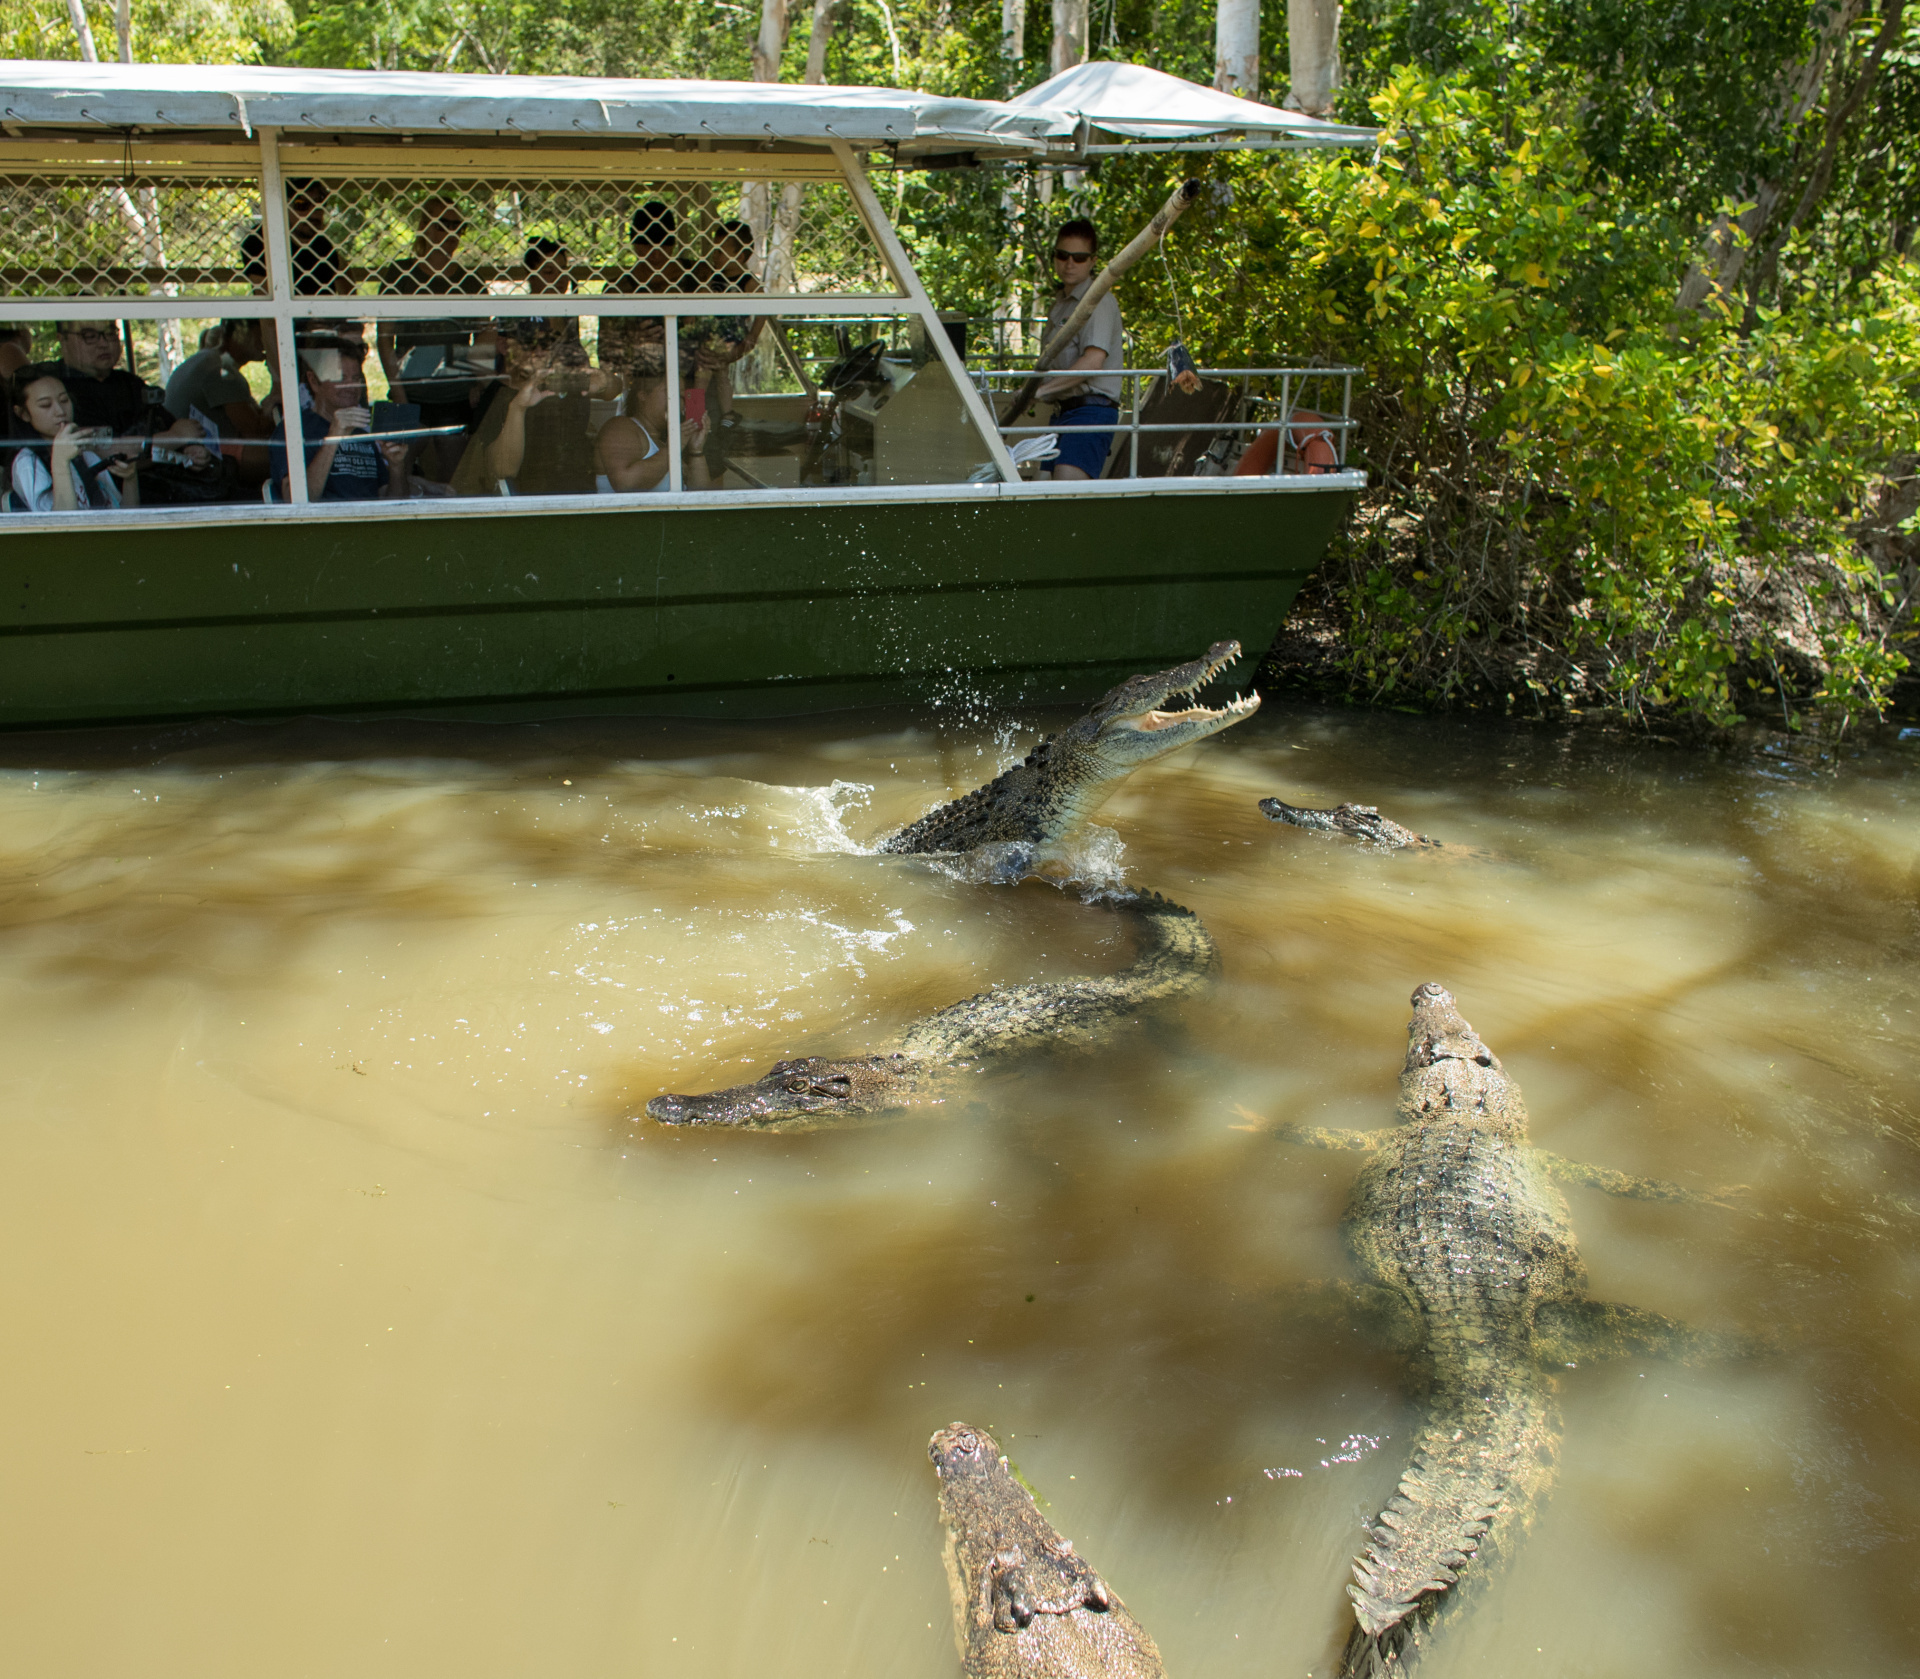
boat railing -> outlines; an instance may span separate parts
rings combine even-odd
[[[1195,368],[1202,387],[1193,397],[1177,391],[1164,366],[1101,370],[1101,377],[1122,379],[1122,394],[1114,429],[1124,435],[1126,471],[1116,471],[1120,454],[1110,455],[1106,476],[1140,478],[1142,438],[1192,439],[1149,460],[1149,476],[1280,475],[1345,471],[1349,460],[1354,377],[1362,370],[1349,366],[1298,366]],[[971,369],[973,381],[997,416],[1006,394],[1034,376],[1030,368]],[[1009,442],[1058,432],[1058,425],[1001,421],[997,430]]]

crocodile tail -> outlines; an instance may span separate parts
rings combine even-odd
[[[1408,1470],[1370,1531],[1366,1553],[1354,1565],[1355,1584],[1348,1587],[1357,1620],[1340,1667],[1341,1679],[1376,1679],[1401,1669],[1408,1650],[1471,1565],[1484,1569],[1481,1551],[1526,1522],[1552,1479],[1559,1432],[1556,1409],[1544,1377],[1509,1370],[1479,1385],[1493,1388],[1438,1405],[1417,1439]]]
[[[1172,989],[1183,990],[1216,973],[1220,965],[1217,946],[1198,914],[1152,890],[1140,889],[1103,894],[1092,901],[1104,902],[1136,918],[1138,925],[1136,953],[1129,972],[1150,983],[1156,977]]]

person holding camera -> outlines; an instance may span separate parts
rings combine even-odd
[[[670,488],[668,441],[668,382],[664,374],[637,374],[630,385],[626,414],[608,421],[595,439],[596,487],[602,494],[665,491]],[[683,486],[689,489],[712,488],[705,450],[709,419],[704,413],[698,422],[682,426]]]
[[[578,316],[501,317],[496,326],[505,364],[503,378],[488,391],[474,435],[452,483],[456,495],[542,495],[594,493],[595,471],[592,435],[592,398],[612,399],[620,394],[621,379],[610,367],[595,368],[581,340]],[[564,247],[549,239],[534,239],[525,254],[531,292],[542,296],[571,286],[570,259]]]
[[[139,506],[138,459],[101,454],[96,446],[106,442],[106,428],[77,425],[72,400],[58,363],[39,363],[19,368],[10,385],[9,416],[13,450],[10,475],[13,510],[27,512],[75,511],[83,509]]]
[[[343,334],[308,334],[295,340],[301,375],[300,408],[308,499],[315,502],[407,498],[411,493],[408,446],[403,440],[377,441],[368,435],[372,416],[367,408],[364,369],[366,350],[363,340]],[[290,499],[289,467],[284,439],[277,434],[270,445],[270,479],[279,497]]]

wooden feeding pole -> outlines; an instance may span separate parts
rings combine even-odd
[[[1143,254],[1152,249],[1200,192],[1200,180],[1190,178],[1177,187],[1146,227],[1099,271],[1068,318],[1043,346],[1035,364],[1035,372],[1018,391],[1011,405],[1001,414],[999,424],[1007,425],[1033,401],[1046,371],[1087,320],[1097,305]]]

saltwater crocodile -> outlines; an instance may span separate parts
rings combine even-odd
[[[1143,764],[1248,718],[1260,707],[1259,695],[1237,696],[1214,711],[1195,703],[1172,711],[1160,707],[1189,699],[1241,655],[1239,642],[1216,643],[1203,657],[1156,674],[1135,676],[1109,692],[1075,723],[1040,742],[1023,762],[966,795],[936,809],[879,843],[878,850],[891,853],[961,853],[1004,844],[1030,858],[1033,848],[1066,838],[1102,805],[1122,779]]]
[[[706,1094],[657,1096],[647,1104],[647,1114],[667,1124],[726,1125],[759,1129],[803,1129],[847,1117],[932,1105],[946,1101],[969,1075],[1000,1057],[1041,1049],[1091,1047],[1140,1010],[1193,995],[1208,983],[1219,960],[1211,937],[1194,913],[1153,893],[1135,892],[1097,898],[1126,914],[1137,924],[1137,948],[1133,964],[1113,975],[996,987],[945,1007],[908,1027],[891,1048],[869,1055],[782,1060],[755,1082]]]
[[[1330,811],[1292,806],[1277,798],[1260,799],[1258,808],[1271,820],[1305,829],[1349,834],[1385,849],[1417,846],[1438,848],[1444,843],[1405,828],[1381,815],[1377,807],[1342,802]]]
[[[1751,1350],[1738,1339],[1696,1335],[1652,1312],[1590,1300],[1565,1201],[1550,1176],[1642,1198],[1718,1203],[1718,1197],[1576,1164],[1530,1146],[1521,1094],[1442,988],[1429,982],[1415,990],[1397,1127],[1353,1133],[1283,1126],[1281,1135],[1316,1146],[1365,1150],[1372,1155],[1356,1181],[1344,1221],[1349,1247],[1373,1286],[1372,1304],[1397,1317],[1425,1375],[1429,1411],[1397,1491],[1372,1527],[1349,1589],[1357,1623],[1348,1638],[1341,1673],[1369,1679],[1398,1671],[1469,1568],[1483,1575],[1493,1550],[1513,1544],[1551,1482],[1560,1428],[1551,1369],[1630,1351],[1689,1355]]]
[[[1018,1482],[994,1440],[982,1431],[957,1421],[933,1435],[928,1451],[939,1480],[940,1513],[946,1529],[945,1557],[955,1616],[955,1633],[967,1679],[1166,1679],[1155,1643],[1111,1589],[1040,1514],[1032,1495]]]

